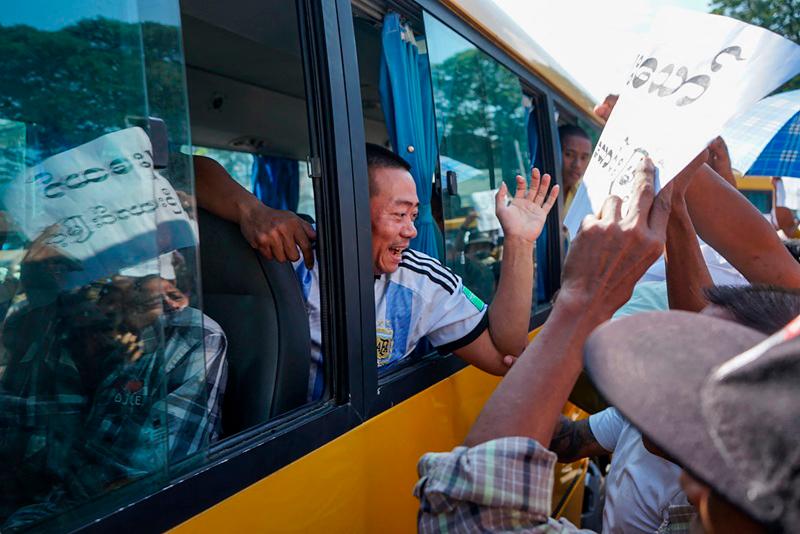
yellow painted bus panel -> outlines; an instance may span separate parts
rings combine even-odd
[[[371,419],[336,439],[173,529],[173,533],[218,532],[333,532],[393,534],[415,532],[418,502],[411,492],[417,479],[415,466],[421,455],[429,451],[448,451],[463,440],[485,402],[500,380],[473,367],[468,367]],[[560,514],[575,522],[579,522],[587,460],[567,465],[558,464],[555,472],[556,486],[553,497],[554,508],[567,495],[566,506],[562,506]],[[569,404],[563,413],[574,419],[586,417],[586,413]]]
[[[741,190],[765,191],[769,191],[773,190],[772,177],[756,176],[746,176],[738,177],[737,175],[736,180],[737,188]]]
[[[417,478],[414,467],[419,457],[427,451],[445,451],[462,441],[478,413],[500,379],[469,367],[375,417],[322,447],[177,527],[173,532],[309,532],[313,531],[402,533],[415,531],[418,502],[411,493]]]

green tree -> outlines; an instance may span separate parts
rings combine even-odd
[[[522,102],[522,89],[518,78],[510,71],[477,49],[470,49],[454,55],[437,65],[432,65],[432,74],[441,152],[473,167],[488,170],[494,181],[495,186],[499,186],[501,179],[507,182],[513,192],[515,188],[514,178],[520,171],[520,158],[527,167],[527,146],[526,125],[527,111]]]
[[[710,0],[711,13],[727,16],[768,29],[791,40],[800,45],[800,0]],[[800,89],[800,74],[779,88],[776,92],[782,92],[796,89]]]
[[[157,116],[165,120],[172,142],[181,143],[188,139],[188,132],[179,31],[177,27],[153,23],[137,24],[102,18],[84,20],[55,31],[46,31],[28,26],[0,26],[0,56],[5,59],[0,73],[0,118],[26,123],[26,156],[29,164],[96,138],[106,133],[127,127],[131,116]]]

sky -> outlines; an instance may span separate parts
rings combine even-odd
[[[577,81],[599,102],[609,93],[618,93],[635,56],[637,45],[644,38],[658,10],[663,6],[674,6],[704,12],[709,10],[707,0],[614,0],[614,2],[590,0],[492,0],[516,21]]]

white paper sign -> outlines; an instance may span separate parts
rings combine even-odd
[[[670,180],[704,148],[721,130],[724,123],[737,112],[751,105],[800,71],[800,47],[772,32],[725,17],[669,8],[660,11],[651,33],[654,44],[637,54],[627,81],[611,116],[596,146],[581,187],[585,187],[589,202],[574,202],[565,219],[565,224],[573,237],[586,214],[598,212],[605,199],[613,193],[624,199],[630,196],[634,169],[644,156],[649,155],[658,169],[658,177],[661,187]]]
[[[82,285],[100,277],[116,273],[119,269],[157,258],[159,254],[197,244],[196,230],[169,181],[154,171],[151,144],[142,128],[134,127],[107,134],[88,143],[51,157],[21,174],[7,186],[2,197],[7,210],[22,232],[31,240],[38,238],[46,228],[55,225],[55,231],[46,239],[46,243],[59,249],[64,255],[81,262],[81,270],[71,273],[64,281],[63,286],[72,287]]]
[[[487,232],[502,229],[495,212],[495,197],[498,189],[489,190],[472,193],[471,198],[474,208],[478,215],[477,220],[477,227],[480,232]]]

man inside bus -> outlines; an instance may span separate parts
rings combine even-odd
[[[465,287],[458,276],[435,259],[407,247],[416,234],[414,224],[419,202],[408,162],[381,146],[367,144],[367,157],[372,229],[372,253],[375,288],[377,361],[379,366],[390,365],[408,356],[425,336],[441,351],[451,351],[468,362],[489,373],[500,375],[507,371],[510,355],[518,355],[524,348],[527,340],[533,284],[533,245],[558,194],[558,185],[548,192],[551,177],[532,170],[530,190],[524,178],[517,176],[517,192],[510,201],[506,184],[501,186],[496,198],[496,212],[504,232],[504,254],[496,296],[489,307]],[[239,224],[243,234],[251,245],[269,259],[294,261],[308,303],[312,337],[312,370],[309,387],[309,398],[318,398],[322,391],[321,333],[319,327],[319,292],[311,242],[315,236],[313,228],[294,214],[269,208],[236,183],[220,165],[210,159],[195,157],[198,204],[216,215]]]
[[[591,140],[587,132],[577,125],[566,124],[559,127],[558,131],[561,149],[563,190],[563,208],[565,214],[568,210],[589,164],[593,148]]]
[[[761,333],[720,318],[673,312],[633,316],[599,328],[586,345],[588,371],[605,396],[631,418],[661,451],[704,481],[700,482],[683,473],[682,484],[707,531],[766,532],[768,526],[788,532],[800,527],[798,482],[800,457],[776,452],[793,448],[793,426],[785,423],[799,416],[800,399],[791,384],[800,376],[798,341],[776,353],[753,355],[732,367],[729,375],[711,374],[715,367],[764,339]],[[421,532],[524,529],[528,532],[572,532],[578,530],[567,521],[549,519],[554,455],[539,444],[550,442],[561,409],[581,369],[585,340],[629,297],[637,280],[663,250],[672,195],[669,189],[653,199],[653,164],[646,159],[637,171],[638,182],[628,215],[621,216],[619,197],[608,198],[597,216],[588,215],[571,247],[565,263],[562,290],[541,333],[517,361],[488,401],[462,446],[448,453],[427,454],[419,462],[420,479],[414,491],[420,499],[419,527]],[[711,399],[724,414],[709,419],[700,417],[700,392],[711,383]],[[707,437],[721,417],[726,425],[717,441]],[[769,387],[779,398],[767,399],[749,394]],[[724,466],[734,444],[736,461]],[[758,479],[757,491],[741,482]],[[787,330],[783,339],[794,336]]]

